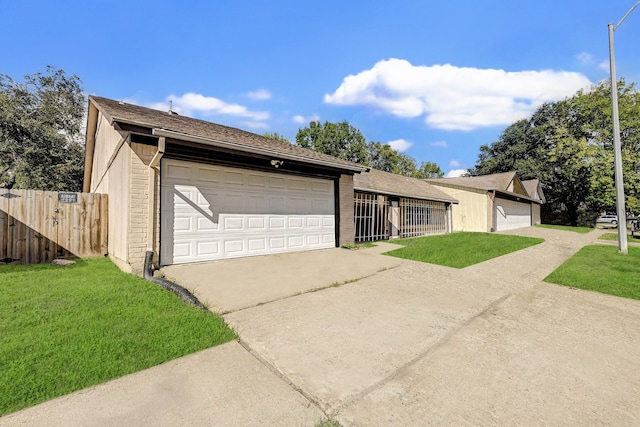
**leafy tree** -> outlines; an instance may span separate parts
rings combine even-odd
[[[420,166],[417,170],[413,176],[420,179],[437,178],[443,177],[444,173],[441,169],[437,164],[433,162],[428,161],[426,162],[422,162]]]
[[[544,220],[576,224],[580,210],[595,211],[615,211],[613,155],[613,137],[611,118],[610,85],[605,81],[585,91],[580,91],[570,98],[556,102],[544,104],[528,119],[518,121],[506,128],[498,140],[490,145],[483,145],[471,175],[479,175],[516,170],[523,179],[540,178],[548,202],[543,208]],[[628,85],[622,80],[618,85],[626,201],[628,209],[633,212],[640,212],[640,95],[633,84]]]
[[[311,121],[308,127],[300,129],[296,136],[296,144],[302,147],[311,149],[343,159],[357,163],[366,163],[367,159],[367,146],[365,138],[360,131],[345,121],[334,123],[326,121],[323,125],[318,121]]]
[[[291,144],[290,140],[284,136],[276,132],[265,132],[262,136],[287,144]]]
[[[345,121],[338,123],[326,122],[322,124],[316,121],[311,121],[308,127],[300,129],[295,137],[297,145],[347,160],[366,165],[378,170],[408,176],[420,178],[439,177],[445,175],[436,163],[430,162],[423,162],[418,170],[415,159],[405,154],[393,149],[390,145],[379,142],[371,142],[367,143],[365,138],[360,131]]]
[[[67,76],[64,71],[48,66],[46,72],[27,75],[22,83],[16,82],[8,75],[0,74],[0,182],[15,182],[15,188],[61,191],[80,191],[83,177],[84,153],[82,127],[85,104],[85,99],[78,76]]]
[[[414,176],[417,172],[415,160],[411,157],[394,149],[388,144],[383,144],[379,142],[370,142],[367,146],[367,158],[365,162],[366,165],[378,170],[408,176]]]

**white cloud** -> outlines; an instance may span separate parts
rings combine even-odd
[[[597,68],[601,70],[606,72],[610,72],[610,64],[609,60],[606,60],[599,62]]]
[[[272,96],[271,92],[265,89],[259,89],[255,91],[251,91],[245,94],[248,98],[255,100],[268,100],[272,98]]]
[[[449,170],[449,172],[444,176],[449,177],[459,177],[469,172],[468,171],[467,169],[452,169],[454,170]]]
[[[395,140],[389,141],[387,144],[393,149],[399,151],[399,152],[403,152],[410,148],[413,144],[412,142],[402,139],[397,139]]]
[[[447,141],[441,140],[440,141],[436,141],[429,144],[429,146],[433,147],[442,148],[446,148],[448,145]]]
[[[267,130],[271,127],[266,123],[264,122],[254,121],[244,121],[239,124],[241,124],[249,128],[256,129]]]
[[[453,168],[459,168],[461,165],[461,163],[456,160],[452,160],[449,162],[449,166]]]
[[[577,55],[577,57],[578,61],[583,64],[585,65],[589,65],[593,63],[594,59],[593,55],[587,52],[582,52]]]
[[[267,120],[270,116],[268,112],[258,111],[253,111],[244,106],[237,104],[228,103],[217,98],[194,93],[186,93],[181,96],[171,95],[167,97],[165,103],[154,103],[147,106],[161,110],[168,110],[170,101],[172,102],[172,110],[182,115],[188,116],[192,116],[196,113],[203,115],[227,115],[240,117],[249,119],[252,121],[262,121]]]
[[[318,121],[321,119],[320,118],[317,114],[313,114],[313,115],[306,117],[301,115],[297,115],[293,116],[293,121],[299,124],[307,124],[312,121]]]
[[[324,101],[330,104],[371,106],[391,115],[406,118],[424,117],[427,124],[433,128],[449,130],[471,130],[482,127],[510,124],[533,113],[537,107],[545,102],[562,99],[591,84],[588,78],[581,73],[549,70],[510,72],[494,69],[463,68],[450,65],[415,66],[403,59],[390,59],[378,62],[373,68],[346,77],[335,92],[324,96]]]

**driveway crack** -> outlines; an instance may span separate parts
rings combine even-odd
[[[306,400],[322,412],[326,419],[335,414],[331,413],[327,413],[323,407],[322,403],[294,383],[271,363],[261,356],[257,351],[253,350],[249,344],[239,338],[238,343],[251,355],[274,374],[289,386],[293,390],[301,395]]]
[[[335,408],[335,412],[339,412],[343,409],[354,404],[369,394],[381,388],[399,376],[411,367],[423,359],[429,354],[446,344],[455,335],[475,320],[479,318],[494,309],[507,299],[511,298],[513,294],[509,293],[493,301],[480,311],[466,320],[458,326],[445,333],[438,341],[421,352],[408,362],[397,369],[386,377],[366,388],[350,398],[340,405]]]

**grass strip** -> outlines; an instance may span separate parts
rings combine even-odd
[[[536,227],[552,229],[566,231],[570,231],[582,234],[588,233],[594,230],[594,228],[589,227],[585,227],[569,226],[563,225],[541,224],[537,224]]]
[[[616,233],[604,233],[598,238],[599,240],[614,241],[618,241],[618,234]],[[640,242],[640,236],[636,237],[635,237],[630,234],[628,234],[628,241],[631,242]]]
[[[457,268],[462,268],[529,247],[543,242],[545,239],[491,233],[471,232],[460,232],[457,233],[396,240],[389,242],[405,246],[404,247],[385,253],[391,256],[434,264]]]
[[[175,358],[235,339],[235,333],[226,326],[220,317],[210,312],[196,309],[157,285],[121,271],[106,258],[80,260],[72,266],[32,265],[0,266],[0,385],[0,416],[31,405],[168,361]]]
[[[640,248],[630,246],[626,255],[620,254],[617,247],[606,245],[590,245],[584,247],[543,280],[547,282],[581,289],[590,290],[617,296],[634,299],[640,299]]]

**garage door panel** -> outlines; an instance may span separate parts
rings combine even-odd
[[[274,251],[282,250],[286,248],[285,242],[285,238],[280,236],[276,236],[278,237],[270,237],[269,240],[269,248]]]
[[[531,226],[531,207],[530,203],[496,198],[495,202],[496,230],[501,231],[527,227]]]
[[[309,216],[305,218],[306,222],[305,227],[308,228],[317,228],[321,227],[321,218],[316,216]]]
[[[294,236],[288,236],[287,243],[287,244],[289,248],[303,248],[304,246],[304,236],[300,235],[292,235]]]
[[[223,228],[222,232],[229,232],[240,231],[244,230],[244,216],[239,216],[221,215],[221,221],[223,225]]]
[[[324,228],[331,228],[335,227],[335,219],[334,217],[324,216],[322,218],[322,223]]]
[[[220,254],[220,246],[219,242],[215,241],[206,241],[202,242],[197,242],[197,252],[200,256],[204,256],[215,255]]]
[[[227,169],[225,170],[224,171],[224,183],[230,185],[234,185],[238,186],[243,184],[244,182],[244,178],[245,174],[240,171],[234,171]]]
[[[249,217],[247,226],[248,230],[265,231],[267,228],[266,224],[267,222],[267,218],[259,216],[257,217]]]
[[[220,170],[216,168],[197,167],[197,181],[205,183],[220,183]]]
[[[268,219],[269,225],[269,229],[273,230],[284,229],[286,224],[286,218],[283,216],[269,216]]]
[[[289,216],[288,219],[288,223],[287,225],[289,229],[298,229],[303,228],[304,223],[304,219],[301,217],[293,216]]]
[[[160,261],[164,264],[179,263],[334,247],[335,242],[334,186],[333,181],[206,165],[163,159],[161,190],[162,199],[161,214],[162,240]]]

